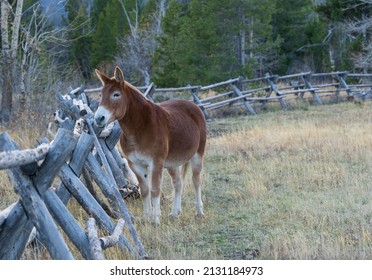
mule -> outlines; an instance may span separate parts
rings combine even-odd
[[[204,216],[201,195],[201,174],[206,143],[206,122],[203,114],[199,107],[189,101],[183,100],[170,100],[157,104],[150,101],[136,88],[125,80],[121,69],[116,66],[113,77],[109,77],[97,70],[96,73],[103,86],[100,99],[100,103],[94,117],[97,125],[102,128],[115,120],[119,122],[122,132],[120,143],[121,147],[130,167],[137,177],[143,202],[143,218],[155,224],[160,224],[160,197],[163,168],[167,169],[171,177],[174,190],[173,202],[171,216],[178,217],[181,213],[181,200],[183,189],[183,171],[187,165],[191,165],[192,173],[192,179],[196,195],[195,203],[197,215]]]

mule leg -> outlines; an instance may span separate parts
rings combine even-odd
[[[151,217],[151,202],[150,187],[148,177],[148,171],[146,166],[137,164],[133,164],[133,163],[128,161],[129,165],[131,169],[135,174],[137,178],[139,184],[142,200],[143,198],[143,218],[146,219],[150,219]]]
[[[201,156],[197,153],[192,157],[191,161],[192,175],[192,179],[195,190],[196,196],[195,204],[196,208],[197,216],[204,216],[203,209],[203,205],[201,197],[201,173],[203,165],[203,161],[202,156]]]
[[[151,197],[153,210],[152,215],[152,223],[155,225],[159,225],[160,223],[161,210],[160,209],[160,192],[162,177],[163,165],[161,164],[155,164],[151,169]]]
[[[173,205],[171,215],[172,217],[177,218],[181,213],[181,200],[183,189],[183,185],[181,177],[181,169],[180,167],[177,167],[173,168],[168,168],[168,172],[171,176],[172,182],[174,189],[174,194]]]

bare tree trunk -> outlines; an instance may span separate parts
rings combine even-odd
[[[13,103],[12,100],[13,91],[14,73],[16,69],[16,63],[17,53],[19,38],[19,32],[21,20],[23,5],[23,0],[17,0],[16,10],[14,14],[14,19],[12,25],[12,38],[10,47],[9,45],[9,22],[11,9],[12,9],[7,0],[3,0],[1,3],[1,26],[2,44],[3,66],[3,73],[2,96],[0,110],[0,122],[7,122],[9,121]]]
[[[329,45],[328,51],[330,64],[332,72],[333,71],[335,71],[335,67],[336,69],[335,65],[334,50],[332,46],[333,45]]]
[[[155,25],[156,25],[155,30],[155,35],[158,35],[162,33],[161,23],[167,9],[167,0],[160,0],[158,6],[158,12],[156,16],[156,20]]]
[[[253,52],[254,44],[254,33],[253,29],[254,23],[254,18],[252,17],[250,21],[251,28],[249,32],[249,46],[251,51],[250,52],[249,57],[252,59],[254,56]]]
[[[3,62],[2,69],[3,78],[2,89],[2,94],[0,110],[0,122],[7,122],[9,121],[12,105],[12,91],[11,86],[12,74],[11,67],[12,63],[9,42],[9,32],[8,34],[9,25],[8,23],[11,7],[7,1],[1,1],[1,27],[2,49]]]
[[[243,27],[241,27],[240,32],[240,62],[242,67],[244,67],[246,64],[246,56],[245,49],[246,37],[246,33]],[[243,14],[243,23],[245,20],[245,18]]]
[[[11,55],[14,59],[16,57],[17,53],[19,38],[19,32],[20,28],[21,20],[23,5],[24,0],[18,0],[17,3],[15,14],[12,31],[11,53]]]
[[[12,81],[13,75],[11,74],[12,72],[13,64],[9,58],[4,58],[3,63],[3,75],[2,94],[0,112],[0,122],[7,122],[10,120],[10,116],[12,109]]]

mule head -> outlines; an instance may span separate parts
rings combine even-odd
[[[120,119],[124,117],[126,110],[125,102],[124,97],[125,83],[124,76],[122,71],[119,67],[115,67],[114,76],[110,78],[96,69],[95,71],[98,77],[101,81],[103,86],[100,96],[100,103],[94,117],[96,123],[99,127],[103,127],[117,119]]]

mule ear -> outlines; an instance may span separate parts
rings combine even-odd
[[[114,72],[114,76],[117,81],[121,84],[124,83],[124,75],[121,69],[117,66],[116,67]]]
[[[104,74],[99,71],[100,70],[95,69],[95,72],[97,76],[100,80],[101,81],[103,86],[109,82],[110,80],[110,78]]]

